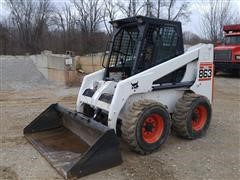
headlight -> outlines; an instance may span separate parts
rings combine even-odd
[[[235,58],[236,60],[240,60],[240,55],[236,55]]]

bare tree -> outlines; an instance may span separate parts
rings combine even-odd
[[[0,22],[0,54],[5,54],[3,55],[7,54],[8,45],[9,41],[9,31],[7,26],[6,21],[4,22]]]
[[[78,22],[80,25],[81,31],[87,33],[91,33],[89,34],[96,32],[99,28],[99,24],[100,24],[102,20],[101,11],[101,7],[100,0],[72,0],[72,2],[78,12],[78,16],[79,20]]]
[[[118,10],[116,4],[117,3],[113,0],[104,0],[104,6],[103,15],[103,19],[104,25],[107,31],[108,35],[111,35],[113,31],[112,26],[109,26],[108,21],[114,21],[112,20],[116,19],[117,14]]]
[[[184,44],[193,45],[197,44],[201,42],[206,41],[202,39],[197,35],[189,31],[185,31],[184,33],[183,31],[183,38]]]
[[[190,12],[188,10],[188,6],[189,2],[184,1],[180,4],[179,5],[177,8],[176,4],[176,0],[170,0],[168,6],[168,19],[171,20],[177,20],[182,18],[183,19],[187,20],[190,14]]]
[[[161,4],[162,0],[158,0],[157,3],[157,10],[156,8],[157,12],[157,18],[160,18],[160,16]]]
[[[80,41],[78,42],[84,44],[82,47],[82,53],[94,53],[98,51],[99,50],[99,46],[101,46],[106,43],[104,41],[100,43],[99,42],[100,36],[103,36],[100,31],[100,24],[101,24],[103,20],[102,18],[103,2],[99,0],[70,0],[73,4],[77,11],[77,22],[80,32],[79,36],[81,37]]]
[[[211,42],[215,42],[222,39],[223,37],[223,26],[227,24],[231,24],[232,23],[234,19],[234,15],[235,14],[231,13],[235,11],[232,11],[231,0],[207,0],[209,1],[204,1],[204,6],[200,4],[199,6],[202,8],[202,20],[201,25],[203,34],[204,34],[207,39],[211,40]]]
[[[34,0],[22,1],[6,0],[6,3],[11,12],[11,17],[13,24],[17,27],[19,40],[24,48],[28,51],[35,53],[40,51],[42,43],[42,40],[44,32],[48,27],[47,23],[51,13],[51,4],[49,0],[35,1]]]
[[[189,4],[190,3],[184,0],[183,1],[169,0],[156,0],[158,1],[150,0],[145,0],[144,5],[145,10],[146,8],[146,16],[154,16],[154,17],[166,19],[171,20],[180,20],[187,21],[189,20],[190,12],[188,8]]]
[[[233,24],[240,24],[240,13],[238,11],[235,15],[235,17],[233,19]]]
[[[55,10],[55,14],[51,19],[52,22],[55,27],[56,25],[57,31],[58,29],[61,33],[59,34],[62,34],[62,43],[64,51],[71,49],[72,49],[72,39],[74,38],[76,29],[76,17],[71,7],[70,8],[70,4],[64,3],[63,7],[60,8]]]
[[[145,1],[135,0],[129,0],[127,1],[123,0],[119,0],[117,4],[118,7],[122,13],[122,14],[124,17],[128,17],[135,16],[141,14],[143,9],[146,5],[146,2]]]
[[[7,9],[11,15],[6,18],[7,22],[6,24],[2,17],[0,20],[0,54],[25,54],[26,52],[37,53],[45,49],[51,50],[55,53],[64,53],[68,50],[72,50],[81,55],[96,52],[102,52],[109,37],[104,31],[101,31],[100,23],[102,23],[103,17],[103,12],[105,5],[102,0],[72,0],[68,3],[58,4],[55,7],[55,2],[51,0],[42,0],[38,1],[34,0],[5,0]],[[107,15],[105,19],[114,20],[117,13],[118,8],[109,0],[105,2],[108,7],[105,12]]]
[[[151,17],[153,16],[152,12],[153,4],[150,0],[146,0],[145,7],[146,5],[146,16]]]
[[[145,4],[146,8],[147,15],[150,14],[149,11],[151,12],[151,15],[156,17],[170,20],[177,20],[188,21],[189,19],[190,14],[189,7],[190,2],[188,2],[184,0],[180,1],[174,0],[156,0],[158,1],[152,0],[146,0]]]

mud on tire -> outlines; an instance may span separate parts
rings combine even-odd
[[[206,132],[209,126],[211,119],[212,112],[211,105],[207,98],[193,93],[185,93],[181,99],[176,103],[176,106],[174,112],[172,116],[172,128],[175,133],[179,136],[188,139],[194,139],[202,137]]]
[[[121,129],[122,133],[122,137],[128,144],[132,150],[138,153],[143,155],[151,153],[159,148],[166,140],[169,135],[170,131],[170,118],[169,114],[166,109],[163,105],[157,102],[149,100],[142,100],[133,103],[133,104],[125,114],[125,117],[122,123]]]

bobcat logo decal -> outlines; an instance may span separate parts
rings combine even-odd
[[[138,81],[135,83],[131,83],[132,87],[132,89],[137,89],[139,87],[138,82]]]

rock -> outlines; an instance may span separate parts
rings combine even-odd
[[[37,159],[37,157],[33,156],[31,160],[33,160]]]

